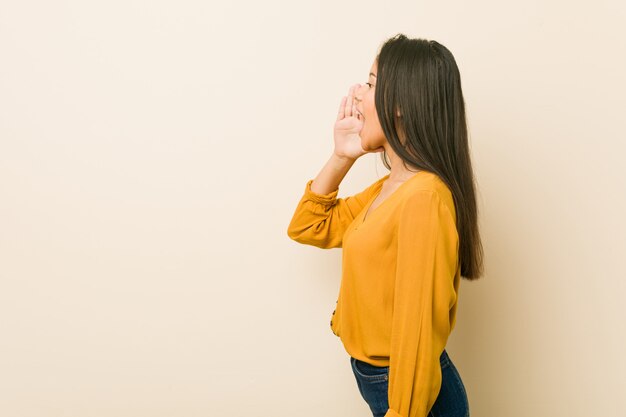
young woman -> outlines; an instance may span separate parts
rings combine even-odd
[[[474,180],[470,158],[464,104],[459,71],[452,53],[440,43],[398,34],[383,44],[371,67],[368,82],[354,85],[342,99],[334,130],[335,151],[316,177],[308,181],[288,228],[288,237],[300,243],[325,248],[342,248],[342,276],[338,299],[330,323],[331,331],[340,338],[348,354],[359,390],[375,417],[469,417],[469,405],[463,381],[445,349],[448,337],[455,325],[461,275],[470,281],[483,275],[482,250],[478,227]],[[390,172],[357,194],[337,199],[339,184],[357,159],[370,152],[382,152],[383,162]]]

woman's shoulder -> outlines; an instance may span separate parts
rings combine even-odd
[[[409,202],[412,200],[421,198],[427,195],[429,196],[433,194],[435,195],[437,202],[445,204],[454,214],[454,200],[453,195],[448,185],[437,174],[426,171],[420,171],[413,177],[408,180],[409,181],[413,180],[406,189],[405,201]]]
[[[453,196],[447,184],[437,174],[426,171],[420,171],[414,175],[414,177],[409,178],[410,184],[407,188],[409,193],[415,193],[427,191],[431,191],[437,193],[440,197]]]

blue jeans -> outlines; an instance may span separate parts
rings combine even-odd
[[[465,388],[457,370],[444,348],[440,361],[442,376],[442,382],[439,394],[432,408],[427,417],[469,417],[469,404]],[[350,356],[351,365],[361,395],[369,406],[374,417],[383,417],[389,408],[388,401],[388,389],[389,367],[378,367],[359,360]]]

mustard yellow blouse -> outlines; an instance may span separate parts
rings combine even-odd
[[[337,199],[338,189],[327,194],[316,194],[310,188],[313,178],[308,181],[288,228],[288,236],[297,242],[322,248],[342,248],[342,275],[338,299],[329,325],[350,356],[377,366],[389,366],[388,409],[385,417],[426,417],[437,398],[441,385],[440,356],[455,325],[461,266],[458,261],[458,236],[455,223],[456,214],[452,194],[444,182],[434,173],[419,171],[403,183],[364,219],[367,209],[379,193],[389,173],[355,195]]]

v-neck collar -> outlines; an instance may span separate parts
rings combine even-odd
[[[368,213],[371,206],[376,199],[382,191],[382,185],[388,178],[390,174],[386,175],[381,182],[381,185],[379,189],[372,197],[369,202],[364,209],[363,212],[364,213],[360,221],[360,225],[363,225],[366,221],[368,219],[377,211],[389,200],[399,193],[403,186],[425,171],[419,171],[413,175],[403,182],[388,196],[374,209]]]

